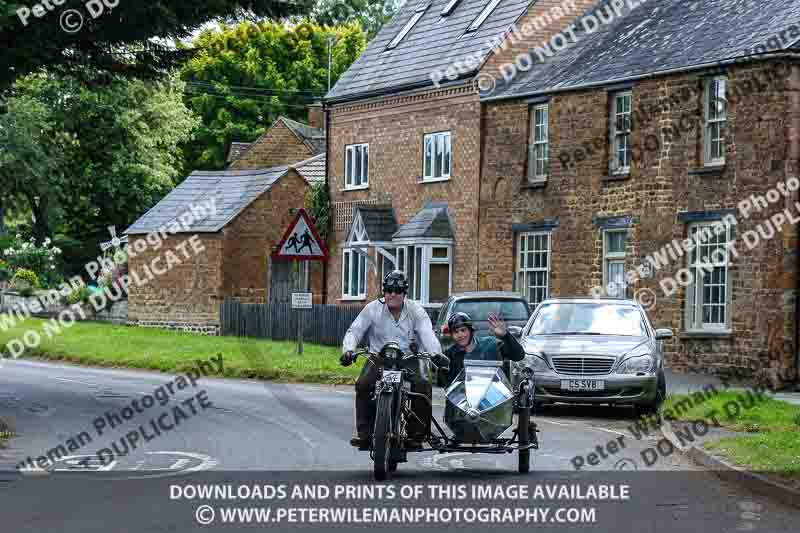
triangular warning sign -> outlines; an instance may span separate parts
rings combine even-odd
[[[283,260],[307,260],[328,261],[328,251],[304,209],[300,209],[295,218],[288,227],[274,254],[272,259]]]

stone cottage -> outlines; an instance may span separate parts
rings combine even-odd
[[[187,248],[191,238],[193,248],[203,249],[168,269],[140,286],[132,284],[129,291],[129,324],[216,334],[219,330],[220,305],[225,297],[234,297],[245,303],[287,303],[292,291],[300,288],[304,275],[298,263],[275,261],[271,257],[287,226],[294,219],[297,209],[304,207],[306,196],[312,185],[324,182],[326,164],[324,130],[320,120],[314,127],[281,117],[257,140],[245,147],[237,146],[238,153],[225,171],[194,172],[126,231],[131,243],[174,222],[193,205],[206,205],[213,200],[214,212],[169,236],[161,247],[149,246],[145,251],[130,258],[129,267],[130,272],[142,272]],[[319,263],[310,263],[309,280],[317,304],[324,299],[324,267]],[[310,113],[311,118],[321,119],[320,106],[313,106]]]
[[[798,237],[798,192],[793,185],[800,174],[800,12],[796,0],[703,0],[696,2],[664,0],[642,4],[590,32],[581,32],[583,17],[574,19],[575,44],[554,54],[483,96],[483,138],[479,227],[481,248],[478,267],[493,288],[522,291],[534,302],[550,296],[602,294],[639,299],[647,307],[655,327],[671,327],[677,335],[665,345],[669,367],[699,372],[752,375],[775,385],[795,382],[798,365],[798,311],[800,284]]]

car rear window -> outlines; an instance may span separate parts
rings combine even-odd
[[[452,310],[452,313],[461,312],[467,313],[473,321],[488,321],[488,314],[495,313],[500,318],[506,321],[527,321],[529,317],[528,309],[525,303],[519,300],[458,300]]]

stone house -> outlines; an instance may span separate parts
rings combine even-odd
[[[307,192],[313,184],[324,182],[326,164],[324,130],[281,117],[260,137],[248,146],[237,148],[238,154],[225,171],[194,172],[157,204],[126,230],[132,248],[135,241],[174,223],[194,205],[213,205],[213,211],[163,239],[163,245],[150,245],[141,253],[136,253],[129,259],[129,271],[149,281],[140,285],[131,283],[129,290],[129,324],[151,327],[160,327],[215,334],[219,332],[220,306],[225,297],[234,297],[245,303],[287,303],[292,291],[300,288],[304,275],[299,264],[273,260],[271,256],[298,209],[304,206]],[[309,282],[316,304],[324,300],[324,266],[319,263],[309,263]],[[320,105],[310,108],[311,119],[321,120]],[[182,262],[163,268],[170,256],[184,257]],[[157,276],[143,276],[142,272],[154,271],[157,264],[161,265]],[[186,254],[185,250],[198,248],[202,252]]]
[[[798,226],[800,203],[796,188],[800,157],[800,12],[795,1],[704,0],[692,3],[665,0],[643,4],[589,33],[577,31],[572,47],[561,50],[483,96],[478,269],[492,289],[523,291],[533,302],[547,297],[598,294],[635,298],[646,304],[655,327],[670,327],[677,335],[664,345],[670,368],[706,373],[747,375],[776,385],[796,382],[798,363],[798,312],[800,284]]]
[[[406,272],[411,282],[410,296],[431,309],[440,306],[450,294],[482,288],[478,257],[480,249],[479,211],[481,155],[485,141],[481,126],[481,106],[478,80],[506,56],[511,57],[517,45],[509,33],[510,26],[528,21],[533,8],[531,0],[409,0],[391,22],[387,23],[325,98],[330,138],[328,177],[335,225],[328,246],[331,256],[327,279],[328,303],[364,303],[378,295],[383,274],[396,267]],[[532,38],[572,17],[591,2],[575,0],[562,9],[556,1],[550,0],[534,3],[558,11],[530,27]]]

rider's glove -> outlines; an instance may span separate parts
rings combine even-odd
[[[436,354],[433,363],[440,367],[448,367],[450,363],[449,359],[446,355],[442,354]]]
[[[352,351],[348,351],[341,355],[340,360],[340,364],[345,367],[351,365],[355,360],[355,356],[353,352]]]

